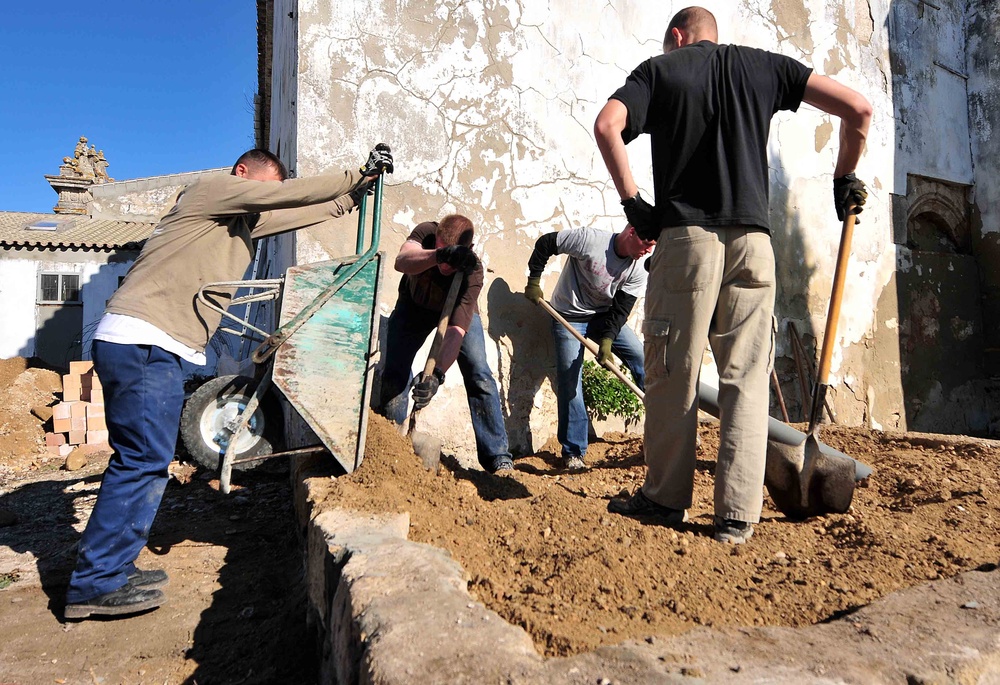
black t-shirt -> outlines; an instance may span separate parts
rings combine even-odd
[[[453,278],[452,274],[445,276],[437,267],[433,267],[416,275],[405,275],[401,278],[399,286],[399,297],[405,301],[440,314]],[[477,261],[477,265],[474,271],[465,278],[459,292],[458,299],[450,317],[449,324],[468,331],[474,314],[478,313],[478,298],[484,283],[484,274],[482,263]],[[407,239],[421,244],[424,249],[435,249],[438,222],[423,222],[412,230]]]
[[[622,135],[626,145],[642,133],[650,133],[656,209],[661,226],[688,225],[751,225],[769,229],[767,147],[771,117],[779,110],[796,110],[801,102],[811,69],[791,58],[758,49],[703,41],[650,59],[638,66],[612,98],[621,101],[628,109],[628,123]]]

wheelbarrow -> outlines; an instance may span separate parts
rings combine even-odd
[[[241,325],[238,329],[222,326],[220,331],[261,342],[250,357],[255,366],[254,377],[228,376],[213,378],[197,389],[185,403],[181,423],[181,439],[189,454],[202,465],[220,472],[220,491],[229,493],[232,469],[252,468],[266,459],[329,452],[345,472],[353,472],[363,461],[369,401],[378,339],[376,314],[383,269],[384,252],[378,252],[384,177],[379,174],[374,187],[370,246],[364,251],[368,197],[363,194],[359,206],[356,254],[333,260],[289,267],[282,278],[208,283],[198,293],[199,301]],[[275,451],[282,442],[282,414],[278,399],[279,392],[319,439],[320,444],[284,451]],[[251,302],[280,300],[279,327],[269,334],[231,312],[236,306],[246,304],[247,318]],[[221,288],[242,289],[248,293],[232,299],[225,310],[212,301],[208,292]]]

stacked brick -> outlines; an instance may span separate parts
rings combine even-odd
[[[53,407],[52,432],[46,433],[46,445],[49,453],[60,456],[67,456],[77,445],[106,445],[108,441],[108,433],[105,418],[103,389],[90,361],[72,361],[70,365],[70,372],[63,376],[63,401]]]

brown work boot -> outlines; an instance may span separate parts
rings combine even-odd
[[[687,511],[673,509],[654,502],[645,496],[640,486],[629,498],[614,498],[609,501],[607,508],[609,512],[632,517],[656,517],[662,519],[667,526],[676,526],[688,521]]]

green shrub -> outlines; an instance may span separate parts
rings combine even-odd
[[[582,380],[584,401],[591,419],[604,420],[611,416],[617,416],[623,420],[626,428],[638,423],[644,412],[643,403],[622,381],[609,371],[590,360],[586,360],[583,365]],[[620,369],[626,374],[631,374],[623,364]]]

